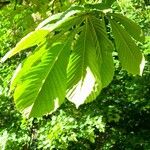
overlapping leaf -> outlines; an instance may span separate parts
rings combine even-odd
[[[70,9],[63,13],[52,16],[51,17],[47,19],[38,26],[35,31],[34,31],[30,33],[20,40],[16,46],[16,47],[9,51],[1,60],[1,62],[3,62],[17,53],[23,50],[39,44],[43,41],[44,41],[44,39],[48,34],[49,33],[60,27],[64,24],[69,21],[71,17],[78,13],[79,13],[82,8],[83,7],[74,6],[76,7],[71,7]],[[73,23],[73,22],[70,21],[69,24],[70,28]],[[77,18],[74,18],[74,20],[77,20]],[[56,22],[51,22],[54,21]]]
[[[14,98],[17,108],[27,117],[32,117],[30,116],[38,117],[44,114],[50,113],[57,109],[63,102],[66,97],[78,107],[82,104],[93,101],[99,94],[102,88],[106,87],[110,83],[113,78],[114,73],[113,56],[112,58],[113,46],[107,35],[104,18],[102,14],[102,19],[96,18],[93,13],[85,13],[86,9],[88,10],[94,9],[94,12],[97,11],[96,6],[90,4],[85,8],[77,6],[72,7],[63,13],[52,16],[41,23],[36,30],[30,33],[19,42],[16,47],[6,54],[2,59],[2,62],[19,52],[30,47],[37,45],[36,49],[29,55],[22,65],[19,66],[14,75],[11,82],[11,90],[14,90]],[[108,17],[109,18],[115,40],[116,48],[122,65],[128,72],[141,75],[144,67],[144,58],[138,48],[129,34],[135,39],[139,41],[143,41],[143,36],[139,27],[131,21],[124,17],[118,14],[109,14]],[[104,6],[109,7],[115,0],[110,1],[106,0]],[[124,27],[124,28],[116,22],[119,21]],[[113,15],[116,21],[110,19]],[[95,7],[93,9],[91,5]],[[50,36],[47,36],[50,32]]]
[[[45,40],[43,39],[47,36],[45,35],[48,35],[49,31],[45,29],[40,29],[35,31],[34,31],[30,33],[20,40],[16,46],[16,47],[9,51],[1,60],[3,62],[7,59],[11,57],[17,53],[23,50],[31,47],[37,45],[43,41]]]
[[[126,31],[128,31],[129,34],[136,40],[142,42],[144,42],[145,39],[144,34],[141,28],[134,22],[130,19],[129,19],[126,17],[120,14],[115,13],[111,13],[113,14],[109,14],[114,17],[114,19],[118,21],[125,27]]]
[[[70,40],[66,40],[65,42],[56,43],[51,46],[45,44],[39,47],[39,50],[36,51],[35,54],[30,56],[26,61],[22,69],[22,73],[18,74],[19,76],[20,74],[19,80],[15,81],[15,86],[14,99],[17,107],[26,117],[31,116],[37,117],[47,113],[50,113],[57,109],[63,102],[65,98],[66,90],[66,85],[67,79],[66,70],[69,57],[70,49]],[[28,67],[30,68],[25,68]]]
[[[85,25],[84,25],[82,33],[80,34],[73,51],[70,58],[68,68],[68,82],[67,97],[71,102],[75,103],[76,107],[77,107],[85,102],[89,102],[95,99],[100,92],[102,88],[101,78],[100,76],[97,58],[95,46],[94,47],[95,44],[92,37],[93,36],[89,25],[88,18],[89,17],[85,18]]]
[[[90,20],[90,25],[92,33],[93,41],[95,41],[95,50],[98,51],[98,63],[99,65],[101,78],[102,86],[105,87],[112,81],[114,73],[114,66],[112,54],[113,48],[113,46],[111,42],[108,38],[107,33],[104,26],[103,22],[98,19],[94,17],[91,17]]]
[[[119,58],[124,69],[126,69],[129,73],[142,75],[143,70],[145,61],[143,56],[139,49],[134,42],[127,32],[127,31],[124,30],[123,27],[122,27],[114,21],[110,19],[112,29],[115,40],[116,46],[118,52]]]
[[[74,6],[70,8],[63,13],[56,14],[48,18],[41,23],[39,25],[37,28],[38,29],[44,28],[42,29],[49,29],[47,30],[52,31],[56,29],[57,28],[62,27],[63,24],[65,24],[70,21],[71,25],[73,23],[69,20],[73,18],[74,18],[75,15],[80,14],[81,10],[83,10],[83,7],[78,6]]]

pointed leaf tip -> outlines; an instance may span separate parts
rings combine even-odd
[[[143,56],[141,61],[140,68],[140,76],[142,76],[145,65],[146,61],[145,62],[145,57]]]
[[[0,61],[2,63],[6,61],[8,59],[12,52],[12,50],[8,51],[4,56],[3,58],[2,56],[2,59]]]

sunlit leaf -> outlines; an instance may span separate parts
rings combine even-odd
[[[66,90],[66,85],[67,79],[66,70],[69,57],[70,49],[70,40],[66,40],[65,42],[56,43],[51,46],[46,44],[42,45],[36,53],[30,56],[26,61],[22,69],[23,73],[20,75],[19,80],[16,81],[15,86],[16,84],[14,95],[14,100],[19,111],[20,111],[27,117],[33,117],[31,116],[38,117],[44,115],[42,114],[50,113],[57,109],[63,102],[65,98]],[[28,67],[30,68],[25,68]]]
[[[11,50],[7,53],[6,54],[1,60],[1,62],[3,62],[7,60],[7,59],[11,57],[17,53],[21,52],[21,51],[31,47],[37,45],[43,41],[45,40],[43,39],[47,36],[45,35],[48,35],[49,31],[44,29],[39,29],[41,30],[37,30],[30,33],[20,40],[16,46],[16,47]]]
[[[83,30],[78,39],[75,46],[70,58],[68,68],[68,81],[67,98],[77,106],[75,107],[78,107],[85,102],[90,102],[94,100],[98,95],[100,92],[102,88],[102,85],[100,76],[99,69],[97,61],[97,57],[95,47],[93,46],[94,42],[92,38],[92,33],[91,33],[87,17],[86,20],[86,22],[84,28],[83,26]]]
[[[118,24],[115,21],[111,20],[110,20],[113,33],[115,40],[116,48],[118,52],[119,58],[124,69],[126,69],[129,73],[142,75],[142,74],[144,67],[145,62],[144,57],[135,43],[126,31]]]
[[[100,73],[102,85],[104,87],[108,86],[108,84],[112,81],[114,74],[114,64],[112,55],[113,47],[112,43],[111,42],[108,38],[107,33],[104,26],[104,23],[98,19],[94,17],[91,17],[90,20],[90,24],[93,40],[94,42],[95,40],[95,48],[97,52],[98,50],[98,62],[100,70]]]
[[[55,14],[47,18],[39,24],[37,28],[35,29],[37,30],[42,28],[46,25],[51,23],[51,24],[55,23],[59,18],[60,20],[60,18],[63,13],[59,13]]]
[[[126,31],[128,31],[131,36],[136,40],[142,42],[144,42],[145,39],[144,34],[141,28],[139,27],[141,26],[139,26],[134,22],[130,19],[120,14],[112,13],[113,14],[109,14],[114,17],[114,19],[118,21],[125,27]]]

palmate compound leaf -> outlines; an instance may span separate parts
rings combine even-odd
[[[12,82],[13,86],[15,86],[14,97],[15,104],[18,109],[24,116],[29,117],[38,117],[43,115],[44,114],[50,113],[56,110],[63,102],[65,98],[67,77],[66,72],[69,56],[70,52],[71,38],[67,38],[67,40],[58,42],[51,45],[47,44],[44,44],[38,47],[34,54],[29,56],[25,62],[20,73],[18,73],[19,79]]]
[[[115,20],[120,22],[124,27],[129,34],[136,40],[142,42],[144,42],[145,38],[144,34],[141,28],[140,29],[140,25],[139,27],[135,22],[128,18],[120,14],[114,13],[109,14],[114,17],[112,18],[116,19]]]
[[[125,29],[117,23],[111,19],[109,19],[109,20],[111,24],[112,30],[115,40],[116,48],[118,52],[120,62],[121,62],[123,68],[127,70],[130,73],[137,75],[142,75],[142,73],[144,68],[145,62],[144,57],[135,43],[127,32],[127,31],[123,30]]]
[[[107,34],[103,24],[100,20],[88,14],[84,14],[82,19],[80,18],[76,23],[80,25],[78,26],[82,31],[79,30],[75,37],[76,41],[68,38],[60,41],[56,39],[55,43],[51,42],[46,44],[39,42],[37,48],[34,53],[30,55],[24,63],[21,69],[14,78],[11,83],[11,89],[15,89],[14,95],[14,99],[17,107],[26,117],[36,117],[44,115],[42,114],[50,113],[57,109],[63,102],[66,96],[71,102],[75,103],[76,107],[86,102],[90,102],[94,100],[99,94],[102,88],[107,86],[113,78],[114,70],[112,55],[113,47],[107,36]],[[128,70],[129,72],[137,74],[139,70],[139,60],[142,55],[137,49],[137,45],[133,44],[132,39],[128,34],[123,28],[113,21],[111,21],[112,26],[118,52],[121,57],[120,58],[124,68]],[[73,11],[64,15],[65,16],[56,22],[58,23],[48,26],[44,26],[45,30],[51,31],[64,27],[66,28],[68,32],[63,31],[65,34],[74,29],[74,25],[71,23],[68,24],[69,20],[75,18],[70,18],[79,11]],[[129,48],[134,48],[133,53],[129,51]],[[130,61],[126,66],[125,61],[128,61],[128,58],[130,58]],[[125,47],[125,52],[119,50]],[[62,34],[62,30],[58,30]],[[74,49],[70,50],[72,46]],[[84,23],[82,22],[84,17]],[[69,66],[68,63],[68,58],[69,60]],[[128,64],[131,63],[131,66]],[[134,56],[136,57],[134,60]]]
[[[110,41],[108,40],[106,32],[103,27],[101,22],[97,19],[90,16],[85,17],[85,24],[81,33],[77,41],[73,51],[70,58],[68,68],[68,81],[67,98],[72,102],[78,107],[82,104],[86,102],[90,102],[94,100],[99,94],[102,88],[109,84],[113,77],[114,67],[113,68],[112,49],[112,45]]]

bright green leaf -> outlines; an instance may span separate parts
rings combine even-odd
[[[70,58],[68,68],[68,81],[67,98],[77,106],[75,107],[78,107],[85,102],[90,102],[94,100],[98,95],[100,92],[102,88],[101,80],[99,70],[97,59],[96,51],[93,46],[94,40],[93,42],[92,36],[87,18],[86,17],[86,22],[83,28],[83,30],[78,39],[75,46]]]
[[[110,19],[112,30],[115,40],[116,48],[118,52],[119,58],[124,69],[126,69],[129,73],[142,75],[142,74],[144,67],[145,62],[144,57],[135,43],[129,35],[119,24],[114,21]]]
[[[112,13],[111,16],[113,16],[115,20],[119,21],[125,28],[127,32],[128,31],[129,34],[136,40],[142,42],[144,42],[145,38],[144,34],[142,30],[135,22],[128,18],[120,14]]]
[[[102,64],[100,68],[101,79],[103,88],[109,85],[109,83],[113,80],[114,72],[114,68],[115,70],[114,66],[114,62],[113,59],[112,54],[107,52],[103,52],[102,55],[103,60]],[[101,61],[100,59],[99,61]]]
[[[113,59],[112,55],[113,47],[112,43],[110,41],[107,36],[107,33],[104,27],[104,23],[98,19],[94,17],[93,16],[90,20],[90,24],[93,40],[94,42],[95,40],[95,50],[96,48],[98,52],[99,51],[98,63],[99,65],[101,78],[102,86],[105,87],[112,81],[114,74],[114,66]]]
[[[20,41],[16,46],[16,47],[11,50],[7,53],[6,54],[1,60],[1,62],[3,62],[7,60],[7,59],[11,57],[17,53],[21,52],[21,51],[31,47],[37,45],[43,41],[44,41],[44,36],[45,38],[47,34],[48,36],[49,31],[44,29],[39,29],[41,30],[37,30],[30,33],[20,40]]]
[[[37,51],[27,59],[22,69],[24,70],[15,84],[16,86],[14,94],[14,100],[19,111],[20,111],[27,117],[38,117],[43,115],[47,113],[50,113],[57,109],[63,102],[65,98],[66,90],[66,85],[67,79],[66,70],[68,62],[70,50],[70,38],[68,41],[68,39],[64,42],[56,43],[51,46],[46,44],[42,45],[39,49],[38,51]],[[25,68],[29,66],[29,68]],[[31,65],[30,63],[31,60]]]
[[[35,53],[33,53],[26,58],[24,62],[19,64],[15,71],[11,80],[10,90],[13,91],[17,85],[19,81],[23,79],[20,78],[23,78],[24,74],[25,74],[30,71],[31,68],[35,65],[41,61],[41,59],[45,52],[45,47],[43,45],[43,44],[36,48],[37,49],[33,52]]]

